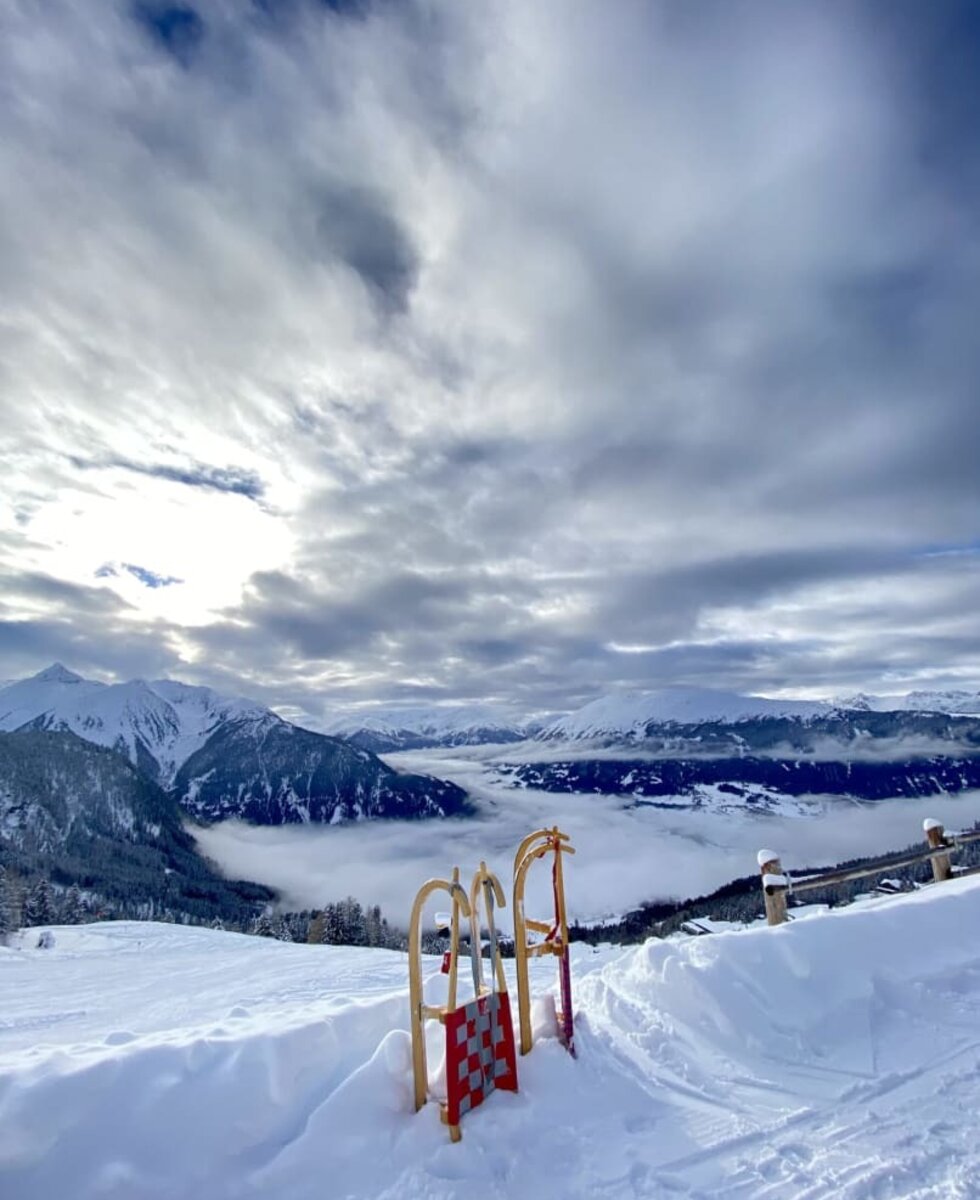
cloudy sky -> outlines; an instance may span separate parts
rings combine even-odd
[[[166,675],[246,693],[305,719],[364,701],[506,701],[532,711],[573,707],[613,688],[692,684],[805,695],[980,683],[980,21],[970,1],[612,3],[264,0],[44,0],[0,0],[0,678],[28,674],[55,659],[102,679]]]

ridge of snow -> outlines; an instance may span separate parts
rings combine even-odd
[[[980,716],[980,690],[917,690],[903,694],[887,694],[881,695],[862,693],[838,698],[835,702],[839,707],[848,709],[881,712],[923,712],[944,713],[952,715]]]
[[[36,682],[64,683],[68,684],[85,682],[81,676],[68,670],[61,662],[56,662],[47,668],[36,674],[33,678]]]
[[[538,736],[542,738],[562,738],[575,739],[619,735],[636,736],[642,734],[647,724],[652,722],[667,724],[732,723],[762,717],[790,717],[805,719],[826,715],[834,710],[830,704],[820,701],[777,700],[711,689],[678,687],[610,694],[593,701],[582,708],[547,725]]]
[[[363,730],[392,737],[405,732],[433,737],[484,730],[523,731],[529,724],[528,718],[514,710],[499,705],[468,705],[391,706],[375,705],[331,716],[323,725],[324,731],[339,736],[347,736]]]
[[[272,711],[245,699],[223,696],[211,689],[189,685],[170,680],[135,680],[113,684],[85,680],[57,664],[33,677],[12,683],[0,692],[0,731],[12,731],[31,725],[50,730],[68,730],[89,741],[109,748],[122,749],[135,762],[138,740],[153,755],[159,765],[162,782],[170,783],[180,766],[207,741],[219,726],[233,720],[279,721]]]

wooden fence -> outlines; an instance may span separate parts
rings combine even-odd
[[[801,894],[915,865],[927,861],[931,862],[934,882],[980,873],[980,866],[966,869],[953,866],[950,857],[958,848],[968,843],[980,840],[980,831],[947,833],[941,823],[930,818],[922,822],[927,845],[920,851],[905,852],[869,859],[854,867],[799,877],[791,877],[783,871],[779,855],[768,849],[759,851],[757,859],[761,874],[768,925],[780,925],[788,920],[787,907],[788,896]]]

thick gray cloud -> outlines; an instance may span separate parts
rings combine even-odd
[[[612,687],[683,683],[816,692],[977,681],[978,526],[980,226],[979,27],[968,3],[839,4],[499,4],[147,3],[55,1],[0,14],[0,438],[5,460],[0,565],[17,590],[3,633],[8,676],[55,657],[110,675],[160,670],[249,693],[313,720],[327,707],[375,697],[514,701],[532,711],[570,706]],[[130,590],[100,566],[129,561],[182,586]]]

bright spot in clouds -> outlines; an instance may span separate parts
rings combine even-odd
[[[156,479],[134,478],[124,471],[99,472],[98,491],[67,491],[47,501],[30,520],[29,535],[42,545],[33,564],[39,569],[79,584],[93,583],[105,563],[135,563],[162,577],[174,577],[182,582],[166,588],[149,588],[128,571],[102,577],[101,585],[117,593],[135,609],[135,616],[166,619],[181,624],[198,624],[213,618],[222,609],[240,603],[244,585],[254,571],[280,568],[289,563],[292,546],[288,525],[243,496],[215,492]]]

